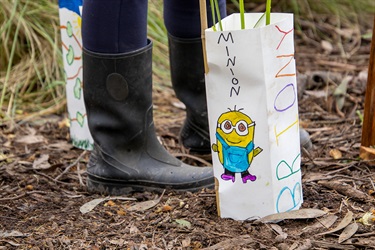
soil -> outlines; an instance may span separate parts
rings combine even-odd
[[[0,241],[0,249],[208,249],[375,249],[375,167],[369,162],[359,158],[362,132],[361,116],[364,108],[364,95],[366,87],[370,40],[361,38],[354,29],[350,39],[345,32],[338,32],[334,25],[323,21],[315,26],[318,30],[330,34],[331,40],[321,42],[313,39],[314,35],[307,32],[296,31],[296,59],[298,72],[300,123],[310,135],[313,147],[302,151],[303,196],[302,210],[314,214],[318,210],[326,213],[318,217],[288,214],[269,221],[252,220],[240,221],[218,217],[214,190],[203,190],[197,193],[178,193],[167,190],[164,195],[148,192],[131,194],[127,196],[107,198],[99,194],[88,193],[85,186],[86,175],[85,171],[90,152],[71,147],[68,129],[64,115],[44,117],[31,122],[15,124],[0,124]],[[180,146],[178,136],[185,115],[183,107],[169,86],[159,85],[154,91],[154,117],[158,134],[164,146],[173,154],[188,163],[200,165],[205,161],[210,161],[210,156],[192,155]],[[104,199],[86,213],[82,213],[79,208],[88,202],[99,198]],[[345,80],[349,86],[337,94],[338,86]],[[363,29],[362,33],[371,29],[371,23]]]

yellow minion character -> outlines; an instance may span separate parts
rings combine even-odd
[[[219,117],[216,132],[216,144],[212,144],[213,151],[218,153],[219,159],[224,168],[224,172],[221,176],[222,179],[226,181],[230,180],[234,183],[235,179],[235,173],[241,173],[243,183],[247,183],[248,179],[252,182],[256,180],[256,176],[249,173],[248,169],[253,160],[253,158],[259,154],[262,150],[259,146],[255,148],[253,140],[254,140],[254,136],[255,122],[248,116],[239,110],[235,110],[224,113]]]

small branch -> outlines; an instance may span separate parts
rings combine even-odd
[[[71,183],[68,183],[56,180],[53,178],[43,173],[39,172],[35,170],[34,169],[34,173],[42,176],[56,183],[69,186],[75,185]]]
[[[27,193],[23,193],[23,194],[17,196],[4,198],[0,198],[0,202],[3,201],[5,201],[16,200],[25,196],[26,196]]]
[[[86,153],[88,151],[83,151],[79,157],[71,164],[60,174],[53,180],[57,181],[66,173],[74,166],[77,165],[77,164],[82,158]]]
[[[77,173],[79,180],[79,182],[81,186],[85,186],[85,184],[83,182],[80,172],[80,165],[78,161],[77,166]]]
[[[373,190],[375,190],[375,186],[373,180],[369,177],[370,182],[373,188]]]
[[[375,236],[375,232],[367,232],[369,233],[356,234],[353,236],[358,237],[364,237]]]
[[[368,201],[369,197],[364,193],[361,191],[354,188],[350,185],[347,185],[341,182],[337,181],[319,181],[318,184],[330,189],[335,190],[339,193],[344,195],[355,200],[359,201],[364,202]]]
[[[37,193],[45,194],[47,193],[43,191],[39,191],[35,190],[35,191],[26,192],[17,196],[4,198],[0,198],[0,202],[2,201],[6,201],[15,200],[19,199],[25,196],[30,194]]]

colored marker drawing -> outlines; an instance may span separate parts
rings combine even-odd
[[[285,38],[288,34],[292,34],[290,33],[295,29],[293,28],[287,31],[282,30],[278,25],[275,25],[275,26],[279,32],[283,34],[283,35],[276,49],[277,50],[279,49]]]
[[[274,101],[274,109],[278,112],[283,112],[294,106],[295,103],[297,99],[297,95],[295,89],[295,87],[293,83],[289,83],[281,89],[279,93],[277,95]],[[292,94],[293,98],[289,98],[289,94]],[[286,93],[283,92],[285,91]]]
[[[297,113],[296,119],[295,121],[290,124],[290,125],[283,129],[279,132],[277,131],[276,124],[274,126],[274,131],[276,139],[276,144],[279,145],[279,139],[280,141],[279,137],[284,134],[288,131],[290,131],[291,128],[295,127],[297,132],[299,128],[298,124],[299,126],[299,120],[298,115]]]
[[[296,161],[300,158],[300,153],[298,153],[298,154],[294,159],[291,165],[290,165],[284,160],[280,161],[276,167],[276,175],[278,180],[282,180],[287,178],[300,171],[300,164],[295,165]]]
[[[74,122],[75,121],[80,125],[78,126],[83,127],[85,122],[85,119],[84,121],[86,114],[82,114],[81,112],[77,111],[76,113],[76,117],[74,118],[70,118],[70,122]]]
[[[66,85],[67,104],[70,121],[70,131],[73,144],[74,145],[79,148],[91,150],[93,142],[91,135],[88,128],[86,113],[83,97],[82,62],[82,43],[81,26],[82,20],[81,16],[82,0],[59,0],[59,7],[60,23],[62,46],[64,65],[64,70]]]
[[[276,203],[276,209],[278,213],[290,211],[294,209],[301,203],[302,199],[302,188],[300,182],[298,182],[294,185],[293,190],[286,186],[281,190],[278,196]]]
[[[222,180],[235,182],[235,173],[241,173],[242,182],[245,183],[250,180],[252,182],[256,180],[256,176],[249,173],[249,169],[254,157],[258,155],[263,150],[259,147],[255,147],[254,142],[255,122],[248,116],[238,110],[231,111],[221,114],[217,121],[216,138],[216,142],[212,146],[212,150],[218,153],[219,160],[224,169],[224,173],[220,176]]]
[[[78,77],[77,76],[76,81],[73,89],[74,95],[74,97],[77,99],[81,99],[82,87],[82,82],[80,78]]]

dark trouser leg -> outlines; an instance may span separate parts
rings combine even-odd
[[[200,19],[199,0],[184,1],[168,0],[164,0],[164,14],[165,24],[168,32],[170,61],[171,75],[172,85],[178,98],[186,105],[186,119],[180,133],[180,139],[183,145],[193,152],[202,153],[210,153],[210,145],[208,123],[206,98],[204,74],[203,54],[202,50],[201,35]],[[220,0],[219,4],[222,18],[226,16],[225,1]],[[212,25],[211,11],[209,4],[207,7],[208,25]]]

